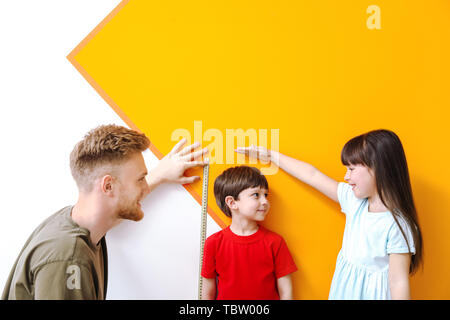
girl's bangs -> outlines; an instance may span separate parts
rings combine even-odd
[[[368,162],[366,158],[367,152],[365,146],[365,142],[364,135],[360,135],[348,141],[344,146],[341,153],[341,161],[344,166],[361,164],[362,165],[368,166]]]

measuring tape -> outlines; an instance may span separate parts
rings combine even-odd
[[[209,169],[209,164],[206,164],[203,168],[203,181],[202,204],[201,222],[200,245],[200,253],[199,270],[198,293],[198,299],[201,300],[202,296],[202,287],[203,281],[201,274],[203,259],[203,254],[205,241],[206,237],[207,221],[207,213],[208,191]]]

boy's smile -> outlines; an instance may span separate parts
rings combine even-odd
[[[239,195],[237,200],[235,200],[235,208],[232,208],[234,212],[238,214],[242,217],[254,221],[263,221],[269,210],[270,204],[267,198],[268,194],[268,190],[264,188],[258,187],[254,187],[243,190]]]

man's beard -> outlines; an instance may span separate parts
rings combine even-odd
[[[139,221],[144,217],[144,213],[143,212],[139,205],[137,200],[133,201],[129,201],[123,200],[120,202],[120,206],[117,215],[119,218],[124,219],[135,221]]]

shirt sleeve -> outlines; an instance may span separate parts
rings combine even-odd
[[[388,234],[387,244],[387,248],[386,250],[388,254],[395,253],[406,253],[410,252],[413,254],[415,254],[415,250],[413,238],[410,228],[402,218],[398,217],[397,219],[407,239],[408,239],[408,244],[405,239],[399,227],[394,220]],[[409,252],[408,248],[409,243],[410,250]]]
[[[275,254],[275,275],[277,279],[287,275],[296,271],[297,271],[296,265],[291,255],[286,243],[282,237],[280,243],[278,250]]]
[[[210,238],[208,238],[205,242],[202,267],[201,275],[205,278],[215,278],[217,274],[216,271],[216,249],[215,242]]]
[[[69,261],[63,261],[59,262],[54,262],[46,264],[38,269],[34,277],[35,297],[36,300],[82,300],[97,299],[95,288],[93,281],[92,273],[89,268],[82,264],[77,264]]]
[[[341,207],[341,211],[347,215],[354,213],[359,206],[363,200],[364,199],[359,199],[355,196],[353,190],[347,183],[341,182],[338,185],[337,194],[338,196],[338,200]]]

